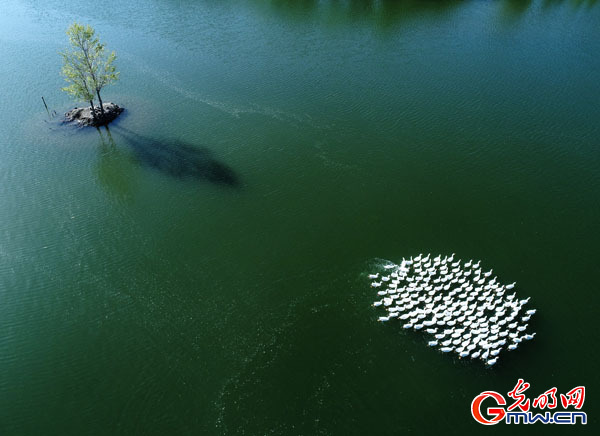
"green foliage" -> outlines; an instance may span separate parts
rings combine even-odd
[[[62,89],[76,99],[87,101],[93,101],[95,93],[100,100],[100,92],[103,87],[118,80],[119,75],[114,65],[116,55],[113,51],[109,55],[105,51],[105,46],[95,35],[95,31],[91,26],[74,23],[68,28],[67,33],[71,46],[71,50],[60,53],[63,59],[62,75],[70,85]]]

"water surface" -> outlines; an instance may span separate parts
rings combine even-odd
[[[350,434],[459,433],[479,431],[468,410],[474,395],[490,389],[506,393],[521,376],[532,384],[531,397],[555,385],[562,393],[581,383],[589,387],[588,419],[597,424],[592,388],[598,384],[595,313],[598,306],[600,138],[600,5],[591,0],[413,1],[106,1],[97,10],[84,3],[4,0],[0,8],[0,112],[0,429],[2,434]],[[395,260],[424,251],[480,260],[539,308],[531,328],[539,334],[515,353],[506,353],[493,370],[431,351],[421,335],[403,332],[397,323],[379,325],[366,275],[378,258]],[[61,91],[59,51],[66,46],[65,27],[75,20],[91,24],[117,56],[122,81],[105,91],[104,99],[128,108],[110,130],[73,130],[48,119],[40,97],[61,114],[74,105]],[[488,431],[530,433],[526,426],[499,426]],[[537,424],[535,431],[566,431]]]

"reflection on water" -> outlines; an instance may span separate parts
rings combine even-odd
[[[501,17],[505,19],[510,22],[518,19],[529,9],[532,4],[532,0],[503,0],[500,4]]]
[[[119,134],[123,137],[125,141],[132,149],[136,160],[142,165],[159,171],[174,178],[190,178],[230,187],[239,187],[239,178],[230,167],[214,158],[211,151],[207,147],[200,146],[177,139],[156,139],[144,136],[122,127],[118,127]]]
[[[421,1],[417,0],[360,0],[338,1],[300,0],[272,0],[266,3],[260,2],[259,7],[267,6],[272,11],[284,16],[303,19],[312,18],[324,19],[331,22],[339,22],[360,20],[372,22],[376,26],[385,27],[416,15],[441,13],[450,8],[462,4],[460,0]]]
[[[504,6],[504,10],[513,15],[519,15],[526,11],[532,4],[532,0],[504,0],[503,4]]]
[[[100,138],[100,155],[97,170],[98,179],[105,188],[118,199],[125,202],[131,202],[133,198],[134,184],[135,179],[132,174],[133,168],[131,157],[116,145],[108,126],[97,130]]]
[[[273,12],[284,17],[303,20],[308,19],[317,19],[335,23],[348,22],[359,20],[371,23],[378,27],[386,27],[408,19],[445,13],[461,5],[466,6],[472,3],[459,0],[355,0],[341,1],[327,0],[323,1],[315,0],[271,0],[267,2],[257,2],[257,7]],[[516,18],[524,13],[534,5],[534,0],[501,0],[496,2],[506,18]],[[574,8],[595,6],[600,0],[543,0],[541,5],[544,9],[555,6],[566,5]]]
[[[589,8],[593,7],[597,4],[599,0],[543,0],[542,7],[545,9],[565,4],[569,5],[572,8],[576,9],[580,7],[589,7]]]

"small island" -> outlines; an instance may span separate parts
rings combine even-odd
[[[63,58],[62,75],[70,85],[62,89],[77,100],[89,102],[90,106],[81,108],[77,107],[69,111],[65,115],[64,123],[75,123],[80,127],[89,126],[97,127],[108,124],[118,117],[125,109],[112,102],[103,103],[100,93],[103,87],[117,81],[119,76],[114,63],[116,56],[115,52],[105,53],[105,46],[95,35],[95,31],[91,26],[74,23],[68,28],[67,32],[71,46],[71,50],[60,53]],[[98,100],[98,105],[93,104],[96,96]]]
[[[120,115],[125,109],[112,102],[103,103],[102,111],[99,106],[95,106],[93,110],[91,106],[81,108],[77,107],[65,113],[64,123],[76,123],[79,127],[92,126],[96,127],[110,123]]]

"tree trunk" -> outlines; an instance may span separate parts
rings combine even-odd
[[[94,120],[98,121],[97,120],[95,112],[95,108],[93,102],[93,100],[90,100],[91,109],[92,111],[92,115],[94,119]]]
[[[105,118],[105,114],[103,106],[103,104],[102,100],[100,96],[100,93],[97,89],[97,94],[99,101],[100,108],[102,115],[103,118]]]

